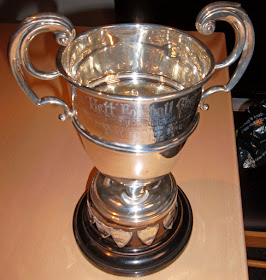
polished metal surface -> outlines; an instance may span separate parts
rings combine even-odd
[[[73,123],[82,136],[81,138],[84,147],[93,161],[97,169],[113,178],[123,178],[123,180],[128,179],[134,179],[142,181],[149,180],[170,173],[176,162],[179,153],[186,141],[188,137],[195,129],[199,120],[199,114],[197,114],[186,131],[173,139],[149,145],[138,146],[124,145],[116,143],[112,143],[90,137],[90,136],[79,129],[79,128],[74,121]]]
[[[64,101],[58,98],[49,96],[47,97],[39,98],[27,83],[23,72],[23,68],[35,77],[42,79],[52,79],[60,76],[60,72],[57,70],[49,72],[46,72],[36,69],[30,61],[28,53],[29,44],[34,37],[39,34],[45,32],[54,32],[58,44],[65,46],[69,44],[75,37],[76,33],[71,22],[67,18],[51,13],[46,13],[40,14],[25,19],[17,29],[10,41],[9,48],[9,60],[11,68],[16,79],[23,90],[27,95],[36,105],[40,106],[48,104],[57,104],[64,108],[64,113],[59,116],[61,120],[66,120],[68,116],[72,116],[72,112]]]
[[[232,53],[223,61],[215,62],[211,53],[205,45],[194,37],[174,28],[149,24],[126,24],[101,27],[89,30],[75,37],[75,30],[67,18],[54,14],[40,14],[26,19],[18,28],[10,42],[9,59],[12,70],[19,84],[31,100],[38,105],[57,104],[63,107],[65,113],[60,115],[61,121],[71,117],[74,126],[81,135],[84,146],[99,171],[92,182],[88,198],[88,214],[92,225],[102,238],[111,239],[121,248],[134,244],[138,246],[152,246],[154,240],[160,240],[172,227],[176,219],[177,188],[173,178],[169,173],[176,162],[178,153],[197,126],[199,119],[199,107],[203,110],[208,109],[205,99],[212,93],[230,91],[242,76],[252,56],[255,36],[251,21],[239,4],[228,2],[215,2],[205,7],[197,17],[196,28],[203,34],[211,34],[214,30],[216,20],[223,20],[231,23],[236,35],[236,42]],[[51,72],[43,72],[36,69],[29,60],[28,49],[31,41],[36,35],[49,31],[54,32],[57,41],[61,46],[56,59],[58,69]],[[66,103],[59,98],[51,97],[38,98],[27,83],[23,73],[23,69],[39,79],[51,79],[62,75],[71,86],[72,108],[68,107]],[[204,86],[216,69],[227,67],[236,61],[240,57],[236,70],[228,84],[214,86],[206,90]]]
[[[201,34],[208,35],[214,32],[215,28],[215,22],[218,20],[222,20],[228,22],[233,27],[236,36],[234,48],[229,56],[221,62],[216,63],[215,68],[220,69],[229,66],[233,63],[240,57],[238,64],[233,75],[227,85],[221,86],[214,86],[204,91],[202,97],[200,104],[200,108],[203,110],[208,110],[208,105],[204,103],[205,99],[210,95],[217,92],[227,92],[231,91],[241,78],[245,71],[250,61],[253,54],[255,41],[255,32],[252,23],[247,14],[241,7],[242,6],[238,3],[222,1],[223,2],[215,2],[208,5],[200,12],[196,20],[196,25],[197,29]]]
[[[88,214],[91,223],[95,225],[101,237],[105,239],[112,238],[119,248],[123,248],[127,245],[136,249],[142,248],[143,244],[147,246],[151,246],[154,240],[163,238],[172,227],[178,213],[177,206],[177,198],[178,190],[173,177],[171,174],[145,182],[141,182],[138,180],[128,180],[119,182],[103,175],[98,171],[94,177],[89,190],[87,202]]]
[[[145,24],[122,24],[92,29],[80,35],[69,45],[65,48],[61,49],[57,62],[58,68],[65,78],[77,86],[81,86],[82,90],[92,93],[98,96],[100,91],[102,96],[108,95],[111,99],[121,99],[132,100],[132,97],[126,98],[122,96],[148,97],[153,98],[154,95],[164,95],[184,89],[202,84],[209,78],[214,66],[213,58],[210,52],[201,42],[181,31],[167,27],[157,25]]]
[[[159,220],[172,208],[176,202],[177,190],[173,180],[174,180],[172,176],[164,176],[156,180],[146,182],[145,184],[139,184],[138,180],[133,180],[126,185],[122,182],[115,181],[99,173],[95,177],[90,189],[90,198],[94,209],[99,209],[102,216],[107,218],[110,222],[106,225],[119,224],[121,228],[122,226],[131,227],[141,227],[145,226],[148,220],[152,224]],[[137,195],[132,195],[132,191],[132,190],[140,189]],[[94,213],[95,217],[100,214]]]

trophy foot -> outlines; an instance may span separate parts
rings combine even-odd
[[[141,276],[153,273],[162,269],[173,262],[183,251],[189,240],[191,233],[193,220],[191,206],[184,192],[173,182],[177,194],[175,206],[175,216],[172,224],[167,217],[160,221],[160,227],[164,226],[164,230],[160,229],[154,229],[156,226],[148,226],[149,233],[140,230],[133,234],[120,229],[114,229],[111,227],[107,226],[96,218],[92,219],[90,205],[92,205],[90,194],[90,189],[85,192],[78,203],[75,210],[73,224],[74,233],[77,244],[87,259],[97,267],[111,274],[129,276]],[[149,234],[155,230],[158,237],[150,239]],[[171,174],[168,177],[174,180]],[[114,242],[115,239],[121,242]],[[140,239],[145,242],[139,242]]]

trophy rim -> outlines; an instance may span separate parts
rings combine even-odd
[[[195,37],[179,29],[163,25],[156,24],[142,23],[127,23],[123,24],[119,24],[107,25],[89,29],[78,34],[70,44],[86,34],[97,30],[104,29],[132,28],[140,26],[143,27],[148,27],[156,29],[161,28],[170,30],[178,33],[184,36],[193,40],[203,48],[210,60],[210,66],[208,71],[206,75],[200,81],[189,87],[183,89],[157,95],[149,96],[137,96],[117,94],[112,93],[104,91],[97,90],[85,85],[82,85],[73,79],[65,70],[61,62],[61,60],[64,50],[69,46],[61,46],[57,53],[56,60],[56,64],[61,76],[71,84],[80,89],[90,94],[96,96],[100,96],[112,100],[137,101],[163,101],[186,95],[190,93],[194,90],[202,86],[210,79],[213,74],[215,70],[215,60],[210,50],[205,44]]]

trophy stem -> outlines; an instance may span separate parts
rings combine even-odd
[[[127,204],[138,204],[142,203],[147,199],[148,195],[149,194],[145,191],[145,187],[142,185],[134,186],[136,185],[125,185],[125,192],[122,193],[122,197],[125,202],[127,202]]]
[[[189,239],[192,228],[192,211],[188,200],[183,192],[176,184],[171,174],[148,181],[126,180],[123,184],[121,180],[114,180],[98,172],[94,176],[89,188],[81,198],[75,210],[73,227],[76,240],[80,248],[87,258],[95,265],[106,271],[117,275],[138,276],[152,273],[168,265],[181,254]]]
[[[125,179],[111,178],[115,180],[113,181],[118,181],[120,184],[124,186],[124,190],[121,195],[125,202],[129,204],[140,204],[142,203],[148,198],[149,194],[149,190],[148,190],[150,185],[153,184],[155,188],[156,188],[159,183],[160,185],[160,181],[161,177],[157,178],[148,180],[135,180]]]

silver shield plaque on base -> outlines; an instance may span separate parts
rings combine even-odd
[[[208,109],[205,99],[211,94],[218,92],[229,92],[241,78],[251,58],[254,47],[254,29],[246,13],[237,3],[227,2],[215,2],[205,7],[199,14],[196,21],[197,30],[206,36],[215,30],[215,21],[222,20],[229,22],[235,31],[236,39],[235,47],[229,56],[221,62],[215,62],[210,50],[200,41],[180,30],[164,26],[148,24],[123,24],[107,26],[91,29],[76,36],[75,30],[68,19],[60,15],[48,13],[40,14],[28,18],[22,22],[11,39],[9,50],[9,61],[16,80],[28,96],[36,105],[55,104],[60,105],[64,111],[59,117],[63,121],[69,118],[80,135],[85,148],[98,170],[95,174],[88,190],[79,201],[74,216],[74,231],[77,243],[86,257],[97,266],[111,273],[122,275],[137,276],[152,273],[171,263],[185,248],[189,239],[192,227],[192,211],[187,197],[177,185],[171,173],[179,152],[188,138],[196,128],[199,121],[199,111]],[[40,71],[31,63],[28,53],[29,44],[36,35],[47,31],[54,32],[56,41],[61,45],[56,58],[57,70],[49,72]],[[54,97],[39,98],[27,83],[23,70],[40,79],[52,79],[61,76],[69,83],[72,104],[71,108],[61,99]],[[227,67],[239,59],[235,72],[227,85],[218,85],[204,90],[204,85],[211,77],[215,70]]]

